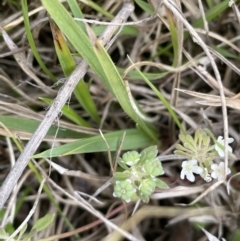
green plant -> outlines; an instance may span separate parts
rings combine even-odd
[[[161,163],[157,157],[157,146],[150,146],[139,153],[136,151],[130,151],[123,154],[122,158],[118,158],[118,165],[124,170],[114,173],[113,179],[115,186],[113,195],[122,199],[127,202],[141,200],[148,203],[150,195],[154,192],[156,187],[163,189],[169,188],[167,184],[161,180],[156,177],[164,174],[164,171]]]
[[[195,179],[193,173],[198,174],[206,181],[208,182],[212,180],[212,178],[220,180],[223,180],[225,176],[224,162],[220,162],[219,165],[213,162],[215,158],[219,157],[224,158],[224,140],[222,136],[219,136],[217,140],[209,130],[198,129],[195,133],[194,138],[188,134],[180,134],[179,138],[184,145],[177,144],[175,154],[184,156],[188,159],[182,163],[181,179],[184,179],[185,175],[189,181],[193,182]],[[232,148],[228,145],[228,151],[231,156]],[[231,143],[235,140],[232,138],[228,138],[228,143]],[[230,170],[228,167],[226,175],[230,174]],[[211,143],[214,142],[214,144]]]
[[[36,222],[29,233],[25,234],[25,232],[27,229],[27,224],[23,225],[18,235],[13,237],[4,230],[6,229],[0,228],[0,239],[2,240],[6,240],[8,239],[14,241],[14,240],[23,241],[28,241],[32,240],[32,239],[36,233],[44,230],[48,227],[50,226],[54,219],[55,215],[56,214],[48,214],[43,217],[37,220]]]

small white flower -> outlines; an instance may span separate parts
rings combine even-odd
[[[218,153],[220,157],[224,157],[224,140],[222,136],[219,136],[217,140],[217,141],[219,145],[215,144],[215,149]],[[229,144],[233,142],[235,140],[232,138],[228,138],[227,143]],[[228,151],[232,153],[232,148],[233,147],[229,146],[227,147]]]
[[[217,179],[219,180],[217,181],[223,180],[224,178],[225,167],[224,162],[220,162],[219,166],[218,164],[213,164],[212,163],[211,168],[213,171],[211,174],[212,178]],[[232,171],[228,168],[227,167],[227,171],[226,175],[230,174],[231,172]]]
[[[204,168],[202,173],[200,173],[200,175],[206,182],[210,182],[212,180],[211,176],[208,172],[207,168]]]
[[[181,179],[185,179],[184,178],[186,174],[186,178],[190,181],[193,182],[195,181],[195,177],[194,177],[193,173],[199,174],[203,172],[203,169],[197,165],[197,160],[193,159],[194,160],[184,161],[182,163],[182,167],[181,176],[180,174]]]

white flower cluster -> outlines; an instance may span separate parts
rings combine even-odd
[[[198,166],[198,161],[195,159],[190,159],[192,160],[183,161],[182,166],[182,170],[180,175],[181,179],[184,179],[186,175],[186,177],[189,181],[193,182],[195,181],[195,177],[192,173],[198,174],[207,182],[211,181],[213,177],[213,179],[217,179],[218,181],[223,180],[224,180],[225,175],[225,167],[224,162],[220,162],[219,165],[214,163],[215,164],[211,164],[211,171],[208,171],[208,169],[200,166]],[[219,136],[214,146],[215,151],[217,152],[219,156],[223,158],[224,156],[224,152],[223,148],[224,144],[224,140],[222,136]],[[232,143],[235,140],[232,138],[228,138],[227,143],[228,141],[228,144]],[[231,171],[228,167],[226,175],[230,174],[232,172]],[[232,153],[232,149],[229,145],[227,150],[231,153]]]

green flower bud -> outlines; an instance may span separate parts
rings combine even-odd
[[[131,151],[124,153],[122,157],[123,162],[127,164],[129,166],[135,165],[140,159],[140,154],[136,151]]]
[[[153,193],[156,187],[156,184],[154,179],[148,178],[150,179],[146,179],[142,181],[138,189],[139,189],[140,195],[149,196]]]
[[[131,181],[131,180],[128,179],[124,181],[116,181],[116,183],[113,194],[114,197],[118,197],[122,199],[127,202],[130,202],[136,191],[136,190],[133,185]]]
[[[131,177],[131,172],[129,171],[124,171],[122,172],[116,172],[113,174],[113,178],[116,183],[116,181],[120,181],[124,180],[129,179],[130,175]]]
[[[147,160],[147,161],[143,166],[144,171],[149,175],[153,177],[158,176],[164,174],[164,173],[161,162],[158,159],[154,158],[156,159]]]

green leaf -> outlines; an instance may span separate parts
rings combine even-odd
[[[156,186],[161,189],[169,189],[169,186],[164,182],[160,179],[156,179]]]
[[[240,58],[238,56],[233,54],[229,51],[221,47],[213,46],[211,47],[223,56],[227,58],[231,58],[236,59]]]
[[[158,152],[156,144],[155,146],[151,146],[144,149],[141,153],[141,162],[144,162],[148,160],[148,159],[152,159],[156,157],[156,156]]]
[[[64,7],[58,0],[42,0],[42,2],[44,6],[48,12],[51,17],[57,25],[61,31],[68,39],[73,46],[80,54],[86,61],[95,72],[99,74],[100,78],[102,78],[101,69],[100,63],[98,61],[96,57],[96,54],[94,53],[92,43],[89,38],[86,34],[72,17],[69,13]]]
[[[187,142],[193,146],[196,146],[196,144],[192,136],[190,135],[186,135],[186,142]]]
[[[25,232],[28,226],[26,223],[21,230],[18,236],[18,239],[20,239]]]
[[[163,104],[166,108],[176,124],[183,133],[185,133],[185,130],[182,125],[175,112],[170,104],[166,99],[162,93],[148,80],[138,68],[135,68],[140,75],[141,75],[144,80],[162,102]],[[130,60],[132,64],[134,63]]]
[[[31,230],[26,236],[25,234],[21,241],[31,241],[31,238],[34,237],[35,233],[36,235],[36,230]]]
[[[84,3],[95,10],[97,10],[95,11],[107,17],[112,18],[113,18],[113,15],[107,11],[105,10],[100,6],[94,2],[89,0],[85,1],[87,0],[83,1]]]
[[[4,240],[8,238],[9,236],[9,235],[5,230],[4,228],[0,228],[0,238]]]
[[[216,4],[205,13],[206,19],[208,21],[210,21],[220,16],[222,12],[224,12],[228,7],[229,9],[229,0],[224,0],[226,1],[221,1],[217,4]],[[202,27],[203,25],[203,21],[201,16],[200,18],[193,22],[193,27],[198,28]],[[235,3],[239,1],[240,0],[233,0]]]
[[[67,0],[69,6],[72,12],[74,17],[77,18],[79,18],[83,19],[84,17],[84,16],[76,0]],[[82,21],[77,21],[79,25],[82,29],[85,33],[86,31],[86,27],[84,22]]]
[[[5,116],[1,116],[0,114],[0,122],[4,124],[7,128],[16,130],[21,131],[29,132],[30,133],[34,133],[40,123],[40,121],[33,120],[20,117]],[[82,133],[80,133],[70,130],[64,128],[64,129],[53,126],[49,129],[47,135],[54,136],[55,136],[57,132],[57,137],[60,138],[79,138],[88,137],[89,135]]]
[[[145,1],[139,0],[135,0],[135,1],[139,7],[143,9],[144,11],[145,12],[151,15],[155,12],[154,11],[150,4],[146,3]]]
[[[131,174],[130,171],[125,171],[123,172],[115,172],[113,176],[113,178],[114,182],[118,181],[122,181],[128,179],[129,178]]]
[[[101,79],[109,89],[115,95],[124,111],[139,125],[139,127],[157,143],[156,131],[153,130],[154,126],[144,122],[134,111],[130,103],[124,84],[120,75],[105,50],[97,40],[95,46],[93,46],[89,38],[81,28],[71,16],[63,6],[58,0],[41,0],[44,6],[58,26],[68,39],[75,48],[81,55]]]
[[[154,126],[150,124],[145,122],[139,115],[137,111],[141,112],[140,111],[135,109],[132,104],[129,96],[127,93],[126,86],[111,59],[105,50],[99,42],[97,40],[97,42],[94,49],[100,64],[101,64],[104,78],[102,79],[111,92],[115,95],[124,111],[137,123],[140,128],[154,140],[157,142],[156,134],[153,130]],[[111,75],[109,75],[109,72],[111,72]]]
[[[171,37],[171,41],[173,45],[173,57],[174,57],[172,65],[174,67],[178,66],[177,65],[179,52],[178,50],[180,46],[179,47],[178,36],[178,31],[176,27],[174,22],[173,15],[168,9],[167,11],[167,15],[170,29]]]
[[[142,74],[148,79],[151,81],[160,79],[164,77],[168,74],[168,72],[158,73],[151,73],[143,72]],[[143,80],[142,76],[139,72],[135,70],[131,70],[131,71],[127,73],[126,78],[130,80]],[[125,71],[125,69],[119,68],[119,67],[117,68],[120,74],[123,75]]]
[[[45,229],[49,226],[50,226],[53,221],[54,221],[55,215],[53,212],[52,214],[48,214],[41,218],[37,220],[32,229],[33,230],[41,231]]]
[[[86,127],[90,127],[89,123],[79,116],[70,106],[66,105],[64,105],[61,111],[62,111],[63,115],[65,116],[75,123],[81,126]],[[52,100],[48,98],[40,97],[41,101],[42,100],[46,103],[50,105],[51,103],[52,105],[53,100]]]
[[[126,35],[135,36],[135,37],[138,36],[139,32],[139,31],[136,27],[132,26],[124,26],[119,35],[122,36]],[[96,36],[100,36],[104,31],[106,28],[106,26],[93,26],[92,29]]]
[[[52,80],[52,81],[56,82],[57,80],[55,76],[50,72],[42,60],[40,56],[36,47],[35,42],[32,35],[30,28],[29,18],[28,15],[28,11],[27,0],[21,0],[21,3],[24,20],[25,29],[27,38],[32,51],[35,58],[42,69]]]
[[[104,152],[109,150],[101,135],[82,139],[71,143],[65,144],[43,152],[39,154],[34,155],[34,158],[43,158],[61,156],[74,154],[87,153]],[[127,130],[116,131],[109,133],[105,134],[104,136],[108,143],[110,151],[116,151],[119,145],[119,142],[123,136],[124,132],[127,132],[122,146],[122,150],[131,150],[151,145],[153,141],[143,133],[136,129],[129,129]]]
[[[53,21],[51,19],[50,24],[51,22],[51,28],[53,36],[54,44],[57,55],[61,66],[64,73],[66,77],[69,77],[72,72],[76,67],[75,61],[74,60],[69,49],[65,39],[61,32]],[[74,90],[74,94],[77,99],[81,105],[93,119],[94,120],[98,123],[100,123],[100,117],[99,117],[97,109],[91,96],[88,88],[85,83],[83,79],[79,81],[79,82]],[[81,118],[81,122],[79,118],[78,117],[78,121],[80,121],[80,126],[91,127],[89,126],[91,125]],[[67,111],[65,107],[65,112]]]
[[[121,168],[125,169],[123,170],[128,170],[129,169],[128,166],[127,166],[122,158],[118,157],[117,161]]]

